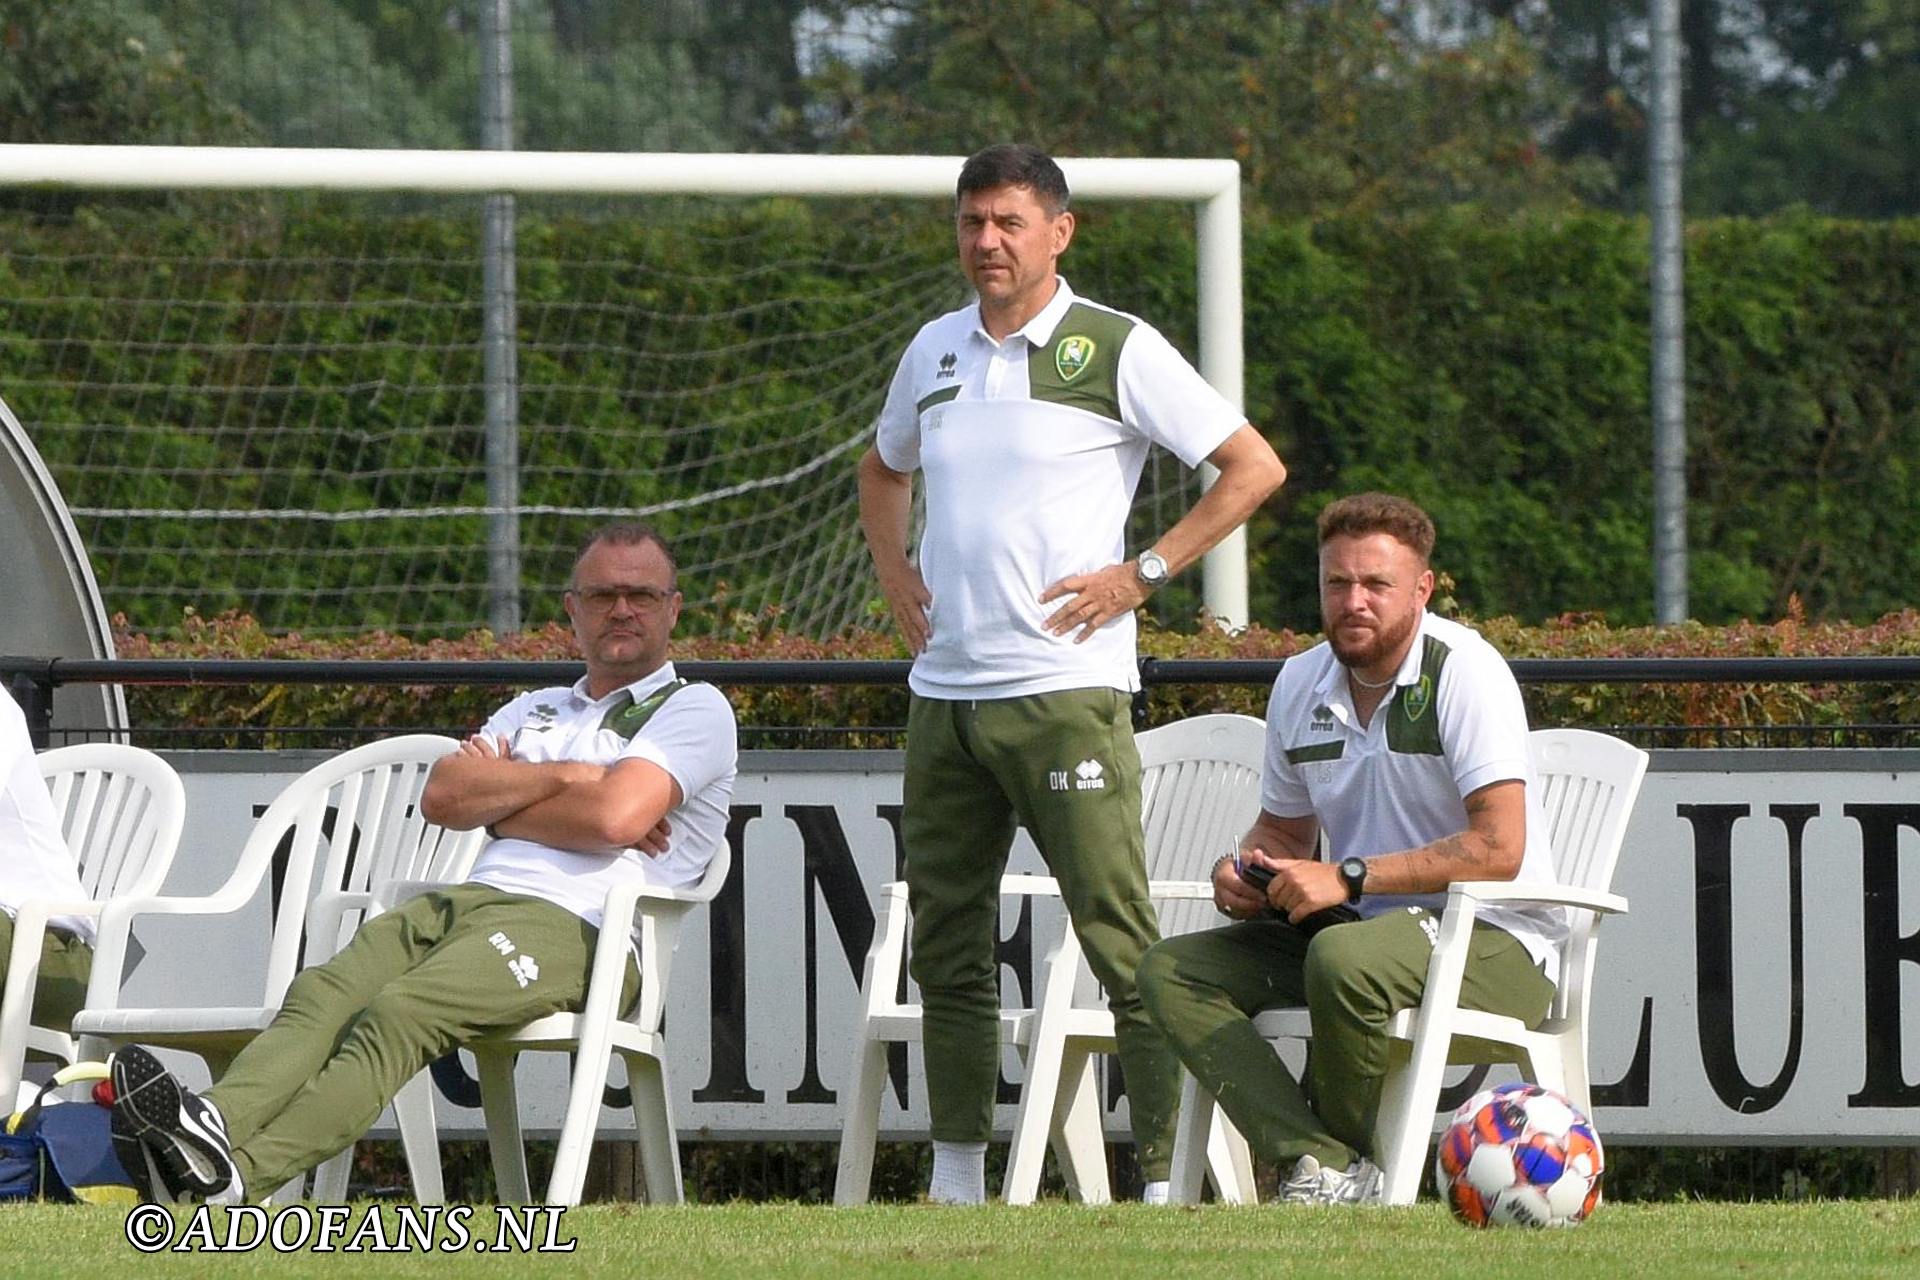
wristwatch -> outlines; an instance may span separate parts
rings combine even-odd
[[[1155,551],[1149,549],[1140,553],[1136,560],[1136,572],[1142,584],[1150,589],[1154,589],[1164,584],[1171,576],[1166,560]]]
[[[1357,902],[1362,898],[1367,874],[1367,864],[1365,859],[1355,856],[1350,856],[1339,862],[1339,875],[1347,890],[1347,898],[1349,902]]]

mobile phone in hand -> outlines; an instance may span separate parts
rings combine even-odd
[[[1255,889],[1264,896],[1274,874],[1273,869],[1264,865],[1250,864],[1241,856],[1236,856],[1234,862],[1235,872],[1242,881]]]
[[[1349,904],[1338,904],[1309,915],[1293,926],[1310,935],[1330,926],[1360,920],[1359,912]],[[1235,857],[1235,872],[1243,881],[1254,888],[1264,896],[1275,872],[1271,867],[1249,864],[1239,857]],[[1269,906],[1266,914],[1284,918],[1285,913],[1276,910]]]

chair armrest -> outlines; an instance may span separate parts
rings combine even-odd
[[[107,901],[101,911],[86,1005],[89,1010],[117,1008],[128,938],[135,919],[146,915],[205,916],[229,914],[248,905],[258,885],[246,885],[243,892],[235,892],[231,883],[210,896],[159,895],[116,897]]]
[[[616,992],[623,980],[630,947],[636,951],[642,977],[639,1003],[633,1020],[649,1031],[657,1028],[663,1015],[670,961],[676,944],[678,921],[694,906],[709,900],[705,896],[686,889],[671,889],[633,879],[614,884],[608,889],[587,988],[590,996],[598,984],[612,984]],[[625,1011],[613,1007],[611,1016],[617,1018]]]
[[[1509,881],[1454,882],[1449,888],[1449,907],[1456,897],[1477,903],[1515,903],[1523,905],[1555,905],[1577,907],[1604,914],[1626,914],[1629,908],[1627,900],[1619,895],[1576,887]]]
[[[897,983],[904,980],[908,903],[907,887],[903,881],[887,881],[880,886],[876,895],[874,933],[861,969],[859,999],[862,1025],[876,1012],[898,1008],[894,994]]]
[[[601,931],[603,938],[610,931],[617,936],[631,932],[637,917],[642,919],[649,914],[679,914],[702,900],[686,890],[666,888],[634,880],[615,883],[608,889],[604,905]]]
[[[54,916],[100,916],[107,903],[90,899],[67,900],[59,899],[29,899],[21,904],[14,914],[16,932],[29,921],[36,921],[41,928]]]
[[[1051,876],[1021,873],[1009,873],[1002,876],[999,889],[1000,894],[1018,896],[1044,896],[1061,897],[1061,890],[1057,880]]]
[[[1057,880],[1051,876],[1026,873],[1006,873],[1001,878],[998,892],[1004,896],[1037,896],[1060,897],[1062,892]],[[882,895],[896,891],[904,901],[906,889],[904,881],[888,881],[881,886]]]
[[[690,906],[711,900],[707,896],[688,888],[671,888],[649,884],[640,884],[635,887],[635,904],[644,899],[683,904]]]
[[[1187,899],[1210,900],[1214,897],[1214,887],[1211,882],[1191,881],[1150,881],[1148,885],[1149,897],[1163,899]]]

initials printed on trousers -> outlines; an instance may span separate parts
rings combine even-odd
[[[1056,792],[1081,791],[1105,789],[1104,767],[1096,760],[1086,759],[1071,769],[1052,770],[1048,771],[1048,788]]]

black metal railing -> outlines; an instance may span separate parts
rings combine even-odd
[[[424,660],[97,659],[0,657],[0,675],[26,714],[37,745],[47,746],[53,734],[53,690],[61,685],[189,686],[358,685],[528,688],[573,682],[585,671],[580,661]],[[1597,684],[1920,684],[1920,656],[1512,659],[1509,664],[1522,686]],[[1603,726],[1643,745],[1812,746],[1920,747],[1920,723],[1727,725],[1637,724]],[[675,664],[681,675],[725,687],[860,686],[904,687],[910,664],[906,660],[686,661]],[[1276,678],[1284,659],[1143,659],[1139,667],[1144,688],[1179,686],[1267,686]],[[834,746],[842,738],[866,743],[899,732],[900,726],[759,726],[743,725],[743,746]],[[143,725],[142,735],[166,746],[167,730]],[[463,733],[471,726],[422,725],[408,727]],[[282,740],[297,739],[302,731],[278,726],[272,732]],[[342,730],[317,727],[309,732],[316,737]]]

